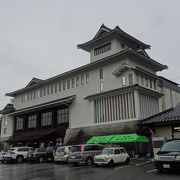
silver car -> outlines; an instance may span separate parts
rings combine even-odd
[[[68,161],[68,163],[76,165],[79,164],[83,164],[92,165],[94,161],[94,156],[97,155],[101,154],[103,149],[104,149],[104,146],[97,144],[85,144],[81,145],[75,145],[71,147],[71,151]]]
[[[57,148],[55,153],[54,160],[56,163],[59,162],[68,162],[69,155],[71,148],[71,146],[62,146]]]

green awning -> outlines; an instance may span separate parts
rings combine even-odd
[[[146,136],[142,136],[135,134],[123,134],[119,135],[115,135],[112,139],[110,139],[109,143],[122,143],[133,142],[137,142],[141,143],[140,142],[144,143],[149,142],[149,140]]]
[[[149,140],[146,136],[142,136],[135,134],[120,134],[118,135],[99,136],[94,136],[85,143],[88,144],[100,144],[107,143],[111,144],[116,143],[128,143],[135,142],[144,143],[149,142]]]
[[[106,136],[94,136],[85,143],[88,144],[98,144],[109,143],[110,139],[111,139],[115,136],[113,135],[110,135]]]

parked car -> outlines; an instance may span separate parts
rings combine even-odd
[[[82,164],[92,165],[94,161],[94,156],[102,153],[102,151],[104,148],[104,146],[96,144],[84,144],[82,145],[75,145],[71,147],[71,151],[68,161],[68,163],[74,164],[75,165],[80,164],[84,163]]]
[[[163,144],[162,148],[160,150],[156,155],[154,161],[155,168],[160,172],[162,172],[164,170],[180,170],[180,139],[171,139],[173,140],[169,140]]]
[[[8,150],[5,155],[3,155],[4,160],[5,164],[6,162],[10,162],[15,161],[13,162],[21,163],[25,160],[27,159],[27,155],[30,150],[34,150],[33,149],[32,147],[16,147],[12,148],[8,149]]]
[[[68,162],[69,154],[70,154],[71,146],[62,146],[57,148],[55,153],[54,160],[56,162]]]
[[[46,148],[37,148],[34,150],[30,150],[27,155],[27,160],[30,162],[40,162],[41,163],[47,160],[47,157]]]
[[[4,163],[4,157],[2,157],[6,154],[7,150],[8,149],[4,149],[0,150],[0,162],[3,163]]]
[[[98,155],[97,154],[94,158],[94,163],[97,165],[105,165],[114,166],[112,165],[120,163],[124,163],[128,164],[130,160],[130,158],[125,148],[121,147],[113,147],[111,148],[104,148],[102,152],[102,154]]]

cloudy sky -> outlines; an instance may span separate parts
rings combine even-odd
[[[34,77],[45,79],[72,69],[85,64],[89,63],[89,54],[76,48],[77,44],[86,42],[92,38],[98,30],[102,23],[111,28],[113,28],[117,25],[123,30],[140,40],[151,45],[151,50],[147,51],[152,58],[164,64],[168,65],[169,69],[159,73],[167,78],[180,83],[180,75],[179,71],[180,65],[180,12],[179,10],[180,4],[179,0],[118,0],[92,0],[90,1],[84,0],[0,0],[0,90],[0,110],[9,102],[9,98],[5,97],[5,93],[13,91],[22,88]]]

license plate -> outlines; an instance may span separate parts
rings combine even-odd
[[[72,160],[73,159],[77,158],[75,156],[71,156]]]
[[[96,164],[101,165],[103,164],[99,162]]]
[[[163,164],[163,168],[170,168],[170,165],[168,164]]]

